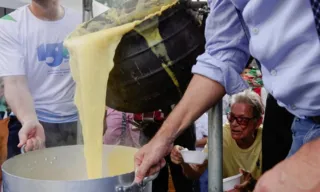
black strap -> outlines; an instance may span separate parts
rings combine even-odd
[[[319,0],[310,0],[311,5],[314,15],[315,22],[316,28],[319,36],[320,38],[320,10],[319,12],[320,8],[320,4]]]
[[[247,38],[248,42],[250,42],[251,36],[249,30],[249,29],[246,24],[244,20],[241,11],[236,8],[235,8],[237,13],[240,20],[240,22],[245,33]],[[255,59],[259,69],[260,69],[261,72],[261,65],[259,61],[255,58],[253,59]]]
[[[123,112],[122,115],[122,131],[120,139],[121,139],[121,143],[120,144],[124,145],[125,143],[126,136],[127,122],[127,118],[126,113]]]

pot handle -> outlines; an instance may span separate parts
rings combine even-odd
[[[146,176],[140,184],[136,183],[132,183],[131,185],[127,186],[120,186],[116,187],[116,192],[131,192],[134,187],[139,187],[142,191],[144,187],[150,182],[157,178],[159,174],[159,172],[151,176],[147,177]]]
[[[26,145],[23,145],[20,150],[21,152],[21,154],[25,154],[26,153],[25,148]]]

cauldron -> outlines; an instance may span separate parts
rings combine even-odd
[[[116,50],[114,61],[115,65],[109,76],[106,101],[106,105],[120,111],[136,113],[141,112],[146,112],[155,110],[170,106],[176,103],[180,100],[188,85],[192,77],[191,68],[196,62],[197,56],[203,53],[205,41],[203,29],[193,14],[187,8],[184,3],[179,3],[174,6],[166,10],[159,16],[155,16],[143,22],[137,27],[147,30],[158,26],[160,34],[163,40],[160,43],[150,47],[144,37],[134,30],[126,34],[122,39]],[[169,68],[178,82],[180,87],[176,86],[168,73],[161,64],[169,65],[168,59],[157,56],[152,50],[160,44],[164,44],[171,62]]]
[[[84,147],[81,145],[75,145],[73,146],[66,146],[50,148],[34,151],[24,154],[19,155],[7,160],[2,166],[4,192],[124,192],[128,191],[135,192],[150,192],[152,189],[152,182],[157,176],[157,174],[146,178],[143,180],[142,184],[134,184],[133,182],[135,174],[133,168],[125,172],[120,171],[117,175],[110,177],[107,172],[103,174],[103,178],[93,179],[87,179],[86,162],[83,153]],[[134,159],[134,155],[138,149],[121,146],[103,145],[103,157],[104,161],[103,166],[103,170],[108,170],[109,166],[112,166],[116,169],[126,164],[133,165]],[[106,163],[110,156],[114,159],[113,163],[116,159],[117,164],[109,165],[111,164]],[[123,158],[122,154],[126,154],[127,158]]]

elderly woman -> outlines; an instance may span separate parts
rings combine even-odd
[[[262,148],[261,144],[262,132],[261,124],[263,119],[264,109],[261,99],[258,94],[249,90],[231,96],[231,111],[228,115],[229,124],[225,124],[223,131],[223,178],[233,176],[239,173],[239,169],[243,169],[241,171],[244,175],[244,182],[237,186],[232,191],[233,192],[252,191],[257,180],[261,174],[261,170]],[[181,165],[184,171],[184,174],[190,178],[198,179],[207,168],[207,160],[203,165],[184,164],[180,151],[183,148],[179,146],[175,146],[171,153],[171,161]]]

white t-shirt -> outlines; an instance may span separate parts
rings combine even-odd
[[[0,77],[6,76],[25,75],[27,79],[29,88],[34,101],[36,111],[40,121],[51,123],[61,123],[77,121],[77,112],[76,107],[73,102],[75,87],[75,83],[72,78],[70,71],[69,60],[69,53],[63,46],[63,41],[82,21],[81,14],[65,7],[65,15],[61,20],[55,21],[44,21],[39,19],[33,15],[28,6],[24,6],[4,17],[0,19]]]
[[[199,140],[205,137],[208,137],[208,114],[206,113],[204,113],[200,118],[195,121],[196,140]],[[201,148],[197,147],[196,150],[200,150],[200,151],[204,148]]]

